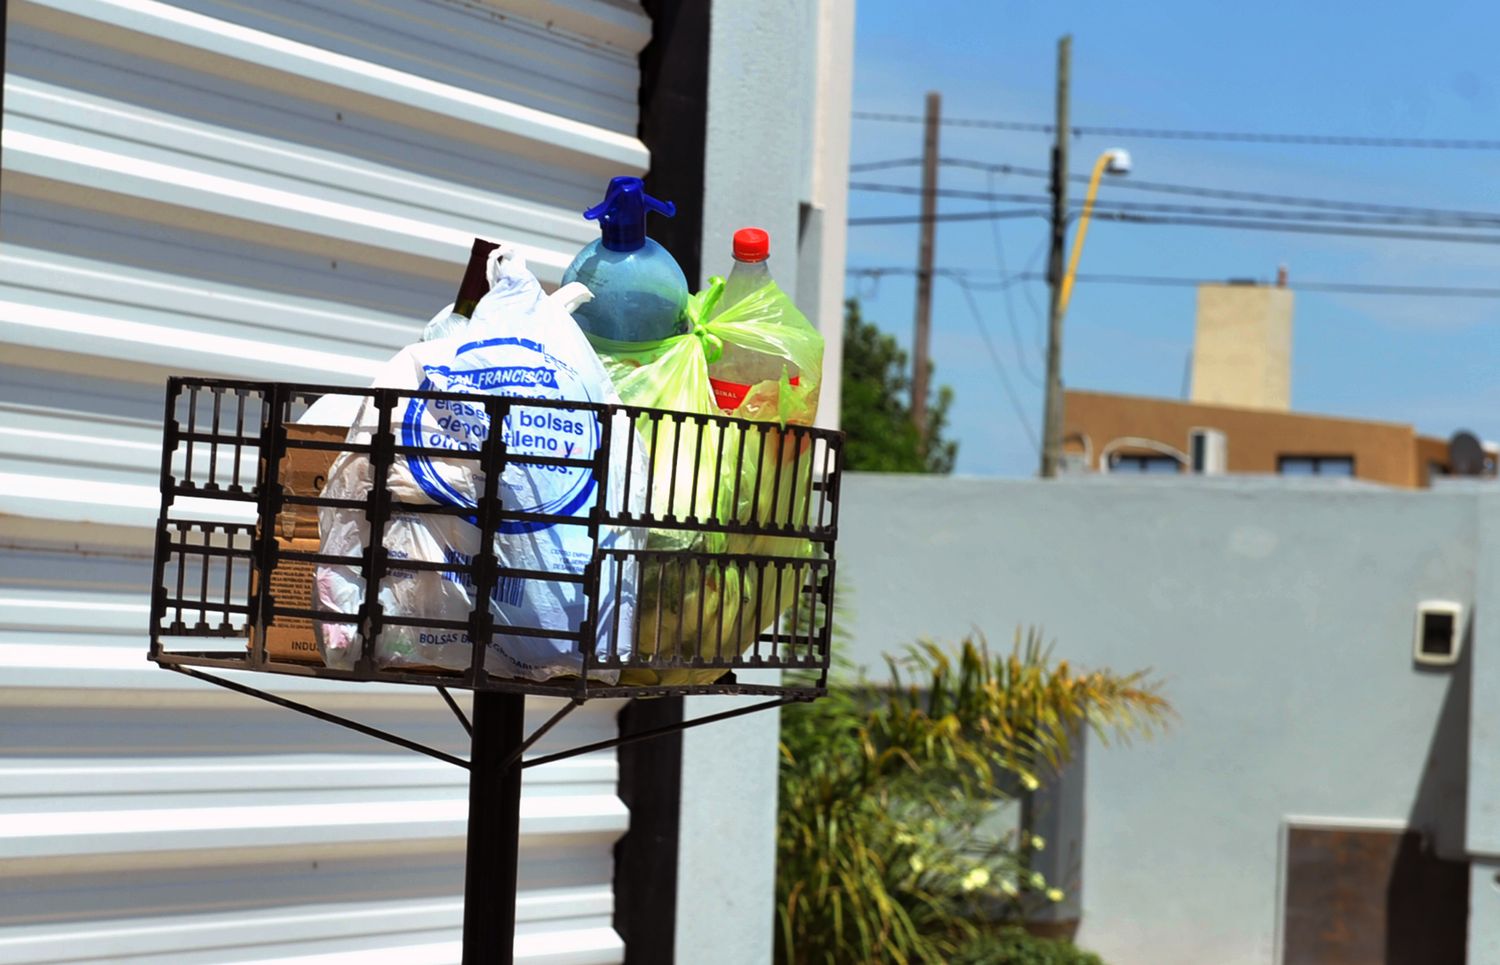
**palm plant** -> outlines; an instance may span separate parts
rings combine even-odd
[[[953,653],[927,641],[897,657],[887,657],[892,682],[877,686],[843,664],[827,699],[787,708],[783,715],[777,886],[779,959],[789,965],[940,962],[951,959],[980,932],[981,908],[1009,907],[1017,917],[1029,902],[1063,897],[1029,869],[1029,852],[1043,843],[1015,833],[994,835],[983,831],[995,802],[1017,783],[1032,789],[1068,758],[1077,733],[1086,726],[1104,741],[1154,733],[1166,725],[1172,711],[1148,673],[1076,672],[1066,661],[1055,662],[1035,631],[1018,637],[1008,654],[992,655],[983,638],[966,638]]]

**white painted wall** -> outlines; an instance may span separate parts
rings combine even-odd
[[[767,0],[745,3],[716,0],[711,22],[703,239],[704,276],[728,273],[733,230],[746,225],[762,226],[771,234],[771,274],[824,334],[827,345],[819,424],[837,424],[850,98],[852,78],[853,4],[847,0]],[[686,732],[684,737],[678,889],[676,959],[681,963],[713,962],[717,965],[762,965],[772,958],[778,713],[764,712]],[[799,206],[805,202],[820,206],[823,228],[809,251],[798,254]],[[729,698],[687,698],[687,717],[704,716],[736,705]]]
[[[1469,962],[1500,961],[1500,768],[1495,765],[1500,748],[1500,725],[1494,709],[1500,705],[1500,500],[1492,497],[1479,499],[1476,532],[1482,548],[1476,576],[1477,601],[1473,621],[1470,661],[1472,684],[1468,738],[1469,767],[1465,817],[1465,847],[1471,858]]]
[[[841,397],[844,280],[847,246],[848,177],[853,80],[855,0],[821,0],[817,5],[817,41],[811,166],[812,170],[811,202],[815,206],[819,230],[813,256],[817,261],[817,285],[809,286],[811,298],[801,300],[809,312],[816,311],[815,321],[825,338],[824,368],[826,379],[821,393],[819,425],[838,428]]]

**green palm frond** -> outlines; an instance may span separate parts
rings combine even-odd
[[[777,882],[779,960],[789,965],[947,962],[977,937],[980,908],[1010,902],[1016,909],[1049,889],[1029,871],[1030,843],[981,833],[979,825],[1013,786],[1035,786],[1071,758],[1078,735],[1086,728],[1106,742],[1158,734],[1172,721],[1172,710],[1148,670],[1120,675],[1107,670],[1082,671],[1052,657],[1052,647],[1034,629],[1016,637],[1008,653],[993,654],[982,635],[963,640],[954,651],[924,639],[885,659],[890,683],[877,686],[840,659],[827,699],[788,707],[783,713]]]

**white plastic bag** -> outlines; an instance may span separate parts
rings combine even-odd
[[[618,403],[612,384],[591,346],[564,308],[581,295],[573,287],[544,298],[521,257],[504,247],[491,262],[493,290],[454,335],[409,346],[391,360],[377,377],[375,386],[538,399]],[[474,588],[469,575],[452,570],[400,569],[400,560],[468,564],[479,551],[480,532],[473,513],[444,514],[401,512],[395,508],[384,533],[392,570],[378,589],[384,615],[463,621],[473,606]],[[580,582],[502,575],[488,595],[496,629],[486,653],[486,669],[493,674],[537,680],[582,673],[581,651],[575,641],[506,631],[506,627],[575,633],[586,616],[586,599]],[[502,523],[493,542],[500,567],[581,576],[595,548],[585,525],[511,520]],[[499,488],[502,507],[584,520],[598,500],[599,482],[589,468],[509,464],[502,472]],[[513,454],[593,458],[605,418],[592,411],[540,406],[514,406],[503,429],[507,450]],[[390,416],[395,443],[477,453],[492,428],[483,404],[402,398]],[[476,459],[453,459],[427,454],[397,455],[387,478],[395,501],[474,510],[486,482]],[[380,666],[427,666],[458,670],[468,668],[472,654],[468,631],[386,624],[374,654]],[[598,625],[587,641],[599,656],[629,657],[635,626],[635,588],[633,575],[613,586],[614,567],[601,567]],[[613,511],[645,497],[644,447],[625,443],[634,426],[621,414],[613,424],[607,506]],[[324,508],[321,512],[322,553],[350,556],[362,554],[370,537],[365,510]],[[366,590],[357,567],[331,565],[318,567],[316,593],[320,609],[356,613]],[[371,488],[371,465],[365,453],[344,453],[331,467],[324,497],[365,500]],[[362,646],[356,626],[324,623],[322,637],[324,660],[331,666],[352,667]],[[599,546],[638,550],[644,544],[641,530],[599,527]],[[362,407],[348,441],[366,444],[374,435],[380,414],[373,400]],[[627,451],[637,460],[629,475],[634,493],[621,493]],[[516,297],[534,287],[538,298]]]
[[[486,310],[492,317],[526,315],[534,313],[545,294],[534,274],[526,268],[525,261],[503,244],[490,251],[487,257],[487,271],[490,289],[484,300],[490,302]],[[462,335],[472,321],[455,312],[456,305],[450,304],[426,324],[421,338],[424,342]],[[573,305],[565,305],[565,310],[571,313]],[[475,317],[479,314],[476,306]]]

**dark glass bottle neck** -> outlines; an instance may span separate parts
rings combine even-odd
[[[499,247],[498,243],[476,238],[473,243],[469,260],[455,299],[454,313],[467,318],[471,317],[478,303],[489,291],[489,284],[487,274],[487,264],[490,253]]]

